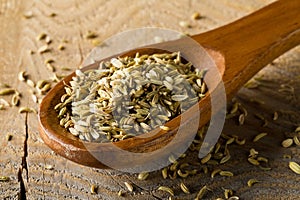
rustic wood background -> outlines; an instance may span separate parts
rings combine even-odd
[[[293,135],[296,127],[300,125],[300,48],[295,48],[278,59],[261,71],[257,76],[262,84],[256,89],[241,89],[236,97],[247,109],[249,113],[243,126],[239,126],[236,117],[226,121],[224,132],[228,134],[234,134],[247,139],[246,144],[242,146],[236,145],[229,146],[233,158],[221,168],[234,172],[235,176],[229,178],[218,176],[212,179],[209,174],[204,174],[183,180],[192,192],[188,195],[181,192],[178,185],[182,180],[163,180],[159,172],[151,173],[149,178],[145,181],[138,181],[137,176],[109,170],[99,170],[78,165],[55,154],[41,141],[38,131],[38,122],[36,114],[29,114],[27,119],[25,114],[18,114],[18,107],[10,107],[0,111],[0,176],[10,176],[10,182],[0,182],[0,199],[141,199],[166,199],[168,195],[155,189],[162,184],[175,188],[175,199],[194,199],[198,191],[202,186],[207,185],[211,190],[205,195],[204,199],[224,198],[223,189],[232,189],[240,199],[300,199],[300,176],[292,172],[288,167],[289,160],[300,163],[300,148],[296,146],[284,148],[280,145],[282,140]],[[64,67],[77,68],[94,47],[92,40],[84,38],[89,30],[98,34],[97,40],[102,41],[108,37],[125,30],[141,27],[150,26],[169,28],[187,33],[194,34],[209,30],[237,19],[273,1],[271,0],[239,0],[235,1],[225,0],[184,0],[180,1],[138,0],[131,1],[116,0],[112,1],[96,0],[72,0],[59,1],[17,0],[0,0],[0,81],[18,89],[22,94],[21,106],[29,106],[38,109],[38,105],[31,100],[28,86],[18,81],[17,77],[18,71],[25,70],[29,73],[32,80],[48,79],[53,74],[45,66],[44,61],[48,58],[54,58],[58,73],[67,74],[71,72],[60,70]],[[269,165],[272,171],[264,171],[248,163],[247,159],[249,148],[255,148],[263,156],[269,158]],[[33,53],[46,42],[35,39],[43,32],[47,33],[53,41],[49,46],[53,51],[43,54]],[[268,136],[256,143],[252,142],[253,137],[260,132],[267,132]],[[129,193],[124,185],[124,180],[133,183],[135,188],[134,192]],[[261,181],[252,187],[247,187],[247,181],[251,178],[256,178]],[[197,10],[204,17],[199,20],[192,20],[191,15]],[[262,115],[268,122],[267,126],[262,126],[263,121],[254,116],[257,112]],[[96,195],[89,192],[92,184],[98,186]],[[180,20],[190,23],[191,28],[183,27],[179,25]],[[274,111],[278,111],[279,117],[277,121],[272,120]],[[124,197],[117,197],[118,190],[124,190]],[[65,51],[57,50],[60,44],[65,45]],[[6,138],[7,133],[14,137],[8,142]],[[32,17],[27,18],[23,15],[32,12]],[[52,165],[54,169],[45,169],[45,165]],[[289,154],[292,158],[284,158],[285,154]],[[265,102],[260,105],[259,101]],[[5,95],[4,99],[9,100]]]

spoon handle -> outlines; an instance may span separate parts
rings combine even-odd
[[[261,69],[276,58],[300,43],[300,0],[279,0],[237,21],[214,30],[201,34],[193,36],[194,39],[201,44],[213,48],[225,56],[225,72],[223,78],[226,90],[226,94],[230,98],[238,89]]]

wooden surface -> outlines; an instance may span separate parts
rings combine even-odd
[[[230,145],[231,160],[219,168],[234,172],[235,176],[229,178],[218,176],[212,179],[209,174],[201,174],[187,179],[163,180],[159,172],[151,173],[147,181],[139,181],[136,174],[132,175],[110,170],[98,170],[78,165],[56,155],[39,138],[37,118],[36,114],[29,114],[26,122],[26,114],[18,114],[18,108],[13,107],[0,110],[0,147],[0,176],[10,176],[10,182],[0,182],[0,199],[37,199],[167,199],[167,194],[156,190],[159,185],[167,185],[175,189],[175,199],[193,199],[202,186],[206,185],[212,190],[206,194],[204,199],[215,199],[223,196],[223,188],[234,190],[236,195],[243,199],[299,199],[300,193],[299,186],[300,176],[292,172],[288,167],[289,160],[300,163],[300,148],[295,146],[285,149],[280,144],[283,139],[293,136],[295,128],[300,125],[300,95],[300,51],[299,47],[287,53],[257,74],[262,85],[255,89],[242,88],[236,97],[247,109],[249,113],[243,126],[239,126],[236,117],[226,121],[224,133],[238,136],[247,139],[245,146]],[[30,106],[37,109],[38,105],[33,103],[28,92],[29,87],[24,83],[20,83],[17,79],[18,71],[26,70],[34,81],[42,79],[48,79],[52,74],[45,66],[44,61],[48,58],[55,58],[55,65],[59,73],[66,74],[70,73],[59,69],[66,66],[74,69],[79,66],[82,61],[94,46],[85,37],[88,30],[96,32],[100,41],[114,34],[133,28],[149,26],[155,26],[173,29],[194,34],[208,30],[232,21],[249,13],[271,2],[267,0],[255,0],[250,2],[245,0],[233,1],[224,0],[212,1],[208,0],[198,1],[180,1],[172,3],[168,1],[78,1],[18,1],[0,0],[0,7],[0,82],[8,84],[22,92],[21,106]],[[271,171],[263,171],[247,162],[248,153],[250,148],[255,148],[259,154],[268,158]],[[38,35],[43,32],[47,33],[53,41],[50,45],[53,51],[41,55],[37,53],[30,55],[30,50],[35,51],[45,43],[36,39]],[[253,137],[260,132],[268,132],[267,136],[257,143],[252,142]],[[182,180],[191,190],[191,194],[185,194],[179,189],[179,185]],[[205,17],[196,21],[189,19],[195,10],[199,12]],[[132,182],[135,186],[135,190],[131,193],[127,191],[123,181]],[[247,181],[251,178],[256,178],[261,181],[252,187],[247,187]],[[188,21],[193,28],[184,28],[179,25],[179,21]],[[253,114],[262,114],[268,122],[267,126],[263,127],[263,121]],[[89,187],[93,184],[98,185],[97,194],[91,194]],[[33,11],[33,18],[25,19],[22,14],[28,11]],[[62,51],[56,49],[65,40],[69,40],[65,45],[66,49]],[[272,120],[274,111],[278,111],[279,117],[277,121]],[[126,194],[122,198],[117,196],[118,190],[123,190]],[[7,133],[13,135],[12,141],[7,142],[6,137]],[[45,165],[53,165],[53,170],[45,169]],[[56,13],[56,17],[48,17],[52,13]],[[285,154],[291,155],[291,158],[284,158]],[[2,97],[8,100],[11,97]]]

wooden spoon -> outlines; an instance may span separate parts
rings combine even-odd
[[[276,58],[290,49],[298,45],[300,41],[300,0],[280,0],[256,12],[237,21],[211,31],[197,35],[192,36],[193,39],[206,48],[206,49],[215,62],[221,74],[226,91],[227,99],[232,98],[235,93],[252,77],[261,69]],[[204,126],[210,119],[211,103],[209,94],[196,105],[184,113],[187,116],[184,122],[180,121],[181,117],[180,115],[166,124],[171,129],[168,131],[161,130],[157,133],[148,137],[127,139],[123,141],[113,143],[94,143],[82,142],[79,138],[75,137],[59,125],[57,114],[54,110],[54,106],[60,101],[60,97],[64,92],[64,83],[68,83],[75,74],[72,73],[52,89],[43,100],[41,104],[39,113],[40,131],[41,137],[48,146],[56,152],[64,157],[80,164],[98,168],[108,168],[113,166],[108,165],[95,157],[95,153],[102,155],[104,159],[111,160],[126,160],[123,155],[118,152],[115,147],[122,149],[129,152],[141,153],[140,159],[132,165],[137,166],[142,165],[150,161],[155,162],[156,157],[152,158],[143,155],[142,153],[147,153],[154,152],[168,144],[175,137],[179,125],[186,129],[183,138],[194,134],[194,125]],[[153,48],[143,48],[130,51],[120,55],[133,55],[137,52],[150,54],[155,53],[160,53],[160,48],[165,46],[181,47],[184,43],[184,39],[178,40],[150,46]],[[186,144],[184,140],[180,140],[175,142],[171,148],[175,149],[179,148]],[[201,113],[200,121],[195,114],[196,109],[200,109]],[[85,68],[97,68],[99,61]],[[193,54],[195,49],[190,49],[189,53]],[[219,83],[216,83],[213,88],[216,88]],[[211,95],[215,90],[210,90]]]

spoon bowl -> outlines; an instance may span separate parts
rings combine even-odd
[[[112,143],[97,143],[85,142],[74,136],[65,129],[59,125],[59,120],[56,112],[53,108],[60,102],[60,98],[64,93],[64,86],[70,82],[75,73],[73,73],[66,77],[51,90],[42,101],[39,112],[40,134],[45,143],[56,152],[62,156],[77,163],[92,167],[101,168],[111,168],[107,164],[102,162],[95,157],[95,153],[98,155],[103,155],[108,160],[124,160],[123,154],[119,153],[119,149],[129,152],[138,153],[152,153],[168,145],[175,137],[178,131],[179,126],[185,130],[181,139],[172,143],[172,149],[177,149],[187,144],[185,139],[194,134],[195,128],[204,126],[211,119],[211,96],[220,83],[225,85],[227,99],[232,98],[235,93],[252,77],[262,68],[279,56],[300,43],[300,1],[296,0],[286,1],[282,0],[274,3],[258,11],[235,22],[208,32],[193,36],[192,37],[195,41],[203,46],[215,63],[223,81],[215,81],[206,96],[184,113],[164,124],[170,128],[168,131],[157,129],[143,135],[143,137],[136,137]],[[107,59],[118,56],[134,56],[136,52],[144,54],[164,53],[167,46],[175,49],[184,46],[186,42],[184,38],[173,41],[166,42],[132,50],[118,55],[115,55]],[[138,166],[146,162],[155,162],[156,157],[141,156],[133,165]],[[82,68],[83,71],[97,68],[100,61]],[[159,157],[167,157],[169,152],[160,152]],[[185,53],[191,54],[195,53],[195,49],[190,48]],[[199,110],[201,114],[201,119],[197,115]]]

